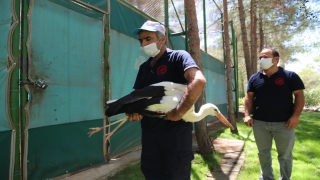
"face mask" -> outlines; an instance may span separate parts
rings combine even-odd
[[[160,40],[161,36],[158,41],[145,46],[139,48],[148,56],[153,57],[154,57],[159,54],[160,50],[162,46],[161,45],[160,49],[157,49],[157,45],[155,44]]]
[[[261,58],[260,62],[260,66],[261,68],[266,70],[267,69],[268,69],[273,65],[272,60],[274,58]]]

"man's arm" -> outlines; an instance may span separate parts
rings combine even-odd
[[[246,125],[251,127],[252,125],[253,127],[253,120],[250,114],[251,114],[253,104],[254,92],[247,92],[245,97],[244,108],[245,112],[244,113],[244,121]]]
[[[186,112],[192,107],[197,100],[201,94],[206,84],[206,80],[204,76],[201,71],[197,68],[190,68],[185,71],[184,76],[188,81],[188,83],[186,91],[180,102],[176,108],[167,113],[164,119],[167,120],[177,121],[181,119]]]
[[[295,97],[294,104],[294,111],[293,115],[289,118],[287,122],[287,126],[289,129],[296,128],[299,124],[299,118],[302,111],[305,103],[304,94],[303,90],[296,90],[298,91],[294,91],[293,93]]]

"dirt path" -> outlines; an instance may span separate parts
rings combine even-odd
[[[223,154],[223,158],[219,166],[219,168],[214,171],[207,174],[207,180],[235,180],[239,173],[240,169],[243,164],[245,156],[243,149],[244,147],[244,142],[240,140],[232,140],[220,138],[216,138],[218,139],[212,139],[212,142],[215,149]],[[216,122],[211,124],[207,127],[209,133],[216,132],[226,127],[220,122]],[[198,149],[198,148],[195,135],[193,135],[193,146],[194,150]],[[240,112],[239,116],[242,117],[242,115]]]

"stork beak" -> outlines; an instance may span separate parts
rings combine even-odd
[[[223,124],[229,127],[233,130],[234,130],[234,128],[230,122],[220,113],[219,112],[216,116]]]

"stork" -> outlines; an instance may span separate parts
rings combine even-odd
[[[132,91],[131,93],[117,100],[111,100],[106,103],[108,108],[106,110],[105,115],[109,117],[122,113],[127,113],[129,114],[136,113],[140,114],[145,117],[154,117],[163,118],[166,114],[168,112],[173,109],[178,105],[184,94],[186,90],[186,85],[170,82],[165,81],[159,83],[153,84],[144,88]],[[185,122],[195,122],[199,121],[208,115],[216,116],[221,122],[232,129],[235,129],[231,124],[221,113],[217,107],[214,104],[208,103],[201,106],[198,113],[195,112],[194,105],[188,110],[182,118]],[[107,127],[117,123],[121,122],[113,131],[107,134],[105,142],[111,137],[114,133],[128,118],[126,115],[125,117],[108,125],[102,127],[94,128],[90,128],[89,137],[93,134]]]

